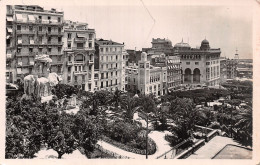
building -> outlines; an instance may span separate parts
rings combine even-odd
[[[148,55],[151,54],[160,54],[164,53],[166,56],[171,55],[173,55],[174,51],[173,53],[173,49],[172,42],[168,39],[163,38],[165,39],[158,38],[156,39],[153,38],[151,44],[152,42],[152,48],[143,48],[142,51],[147,53]]]
[[[227,64],[227,59],[223,57],[221,58],[220,59],[220,83],[225,83],[227,80],[227,67],[226,62]]]
[[[220,49],[221,48],[215,49],[210,48],[209,42],[206,39],[201,42],[201,44],[200,48],[191,48],[189,44],[182,41],[182,42],[175,44],[174,49],[175,55],[179,56],[181,61],[182,77],[182,83],[188,85],[196,86],[197,85],[204,85],[214,86],[219,85],[220,81],[220,64],[219,60],[221,52]]]
[[[235,79],[237,76],[237,60],[233,59],[227,59],[226,63],[227,73],[227,79]]]
[[[131,50],[129,49],[127,50],[126,50],[129,55],[128,61],[126,65],[128,66],[129,63],[136,63],[137,64],[140,59],[141,61],[141,55],[142,51]]]
[[[105,90],[113,91],[117,89],[123,91],[125,91],[126,84],[125,77],[126,77],[125,72],[126,62],[128,59],[128,55],[126,51],[124,49],[124,44],[118,43],[110,40],[106,40],[100,39],[95,41],[95,78],[96,76],[95,80],[96,90],[107,89]]]
[[[253,63],[252,59],[240,59],[238,60],[237,69],[237,77],[242,78],[252,79],[253,77]]]
[[[69,84],[75,86],[80,86],[84,90],[93,92],[95,87],[94,84],[94,69],[95,37],[95,30],[88,28],[88,23],[83,23],[68,21],[64,21],[64,31],[63,44],[64,56],[62,64],[63,64],[63,83]]]
[[[6,69],[7,71],[6,76],[7,82],[14,82],[22,81],[25,76],[33,72],[34,60],[36,55],[45,54],[49,55],[53,62],[51,71],[56,72],[60,74],[62,73],[62,65],[60,64],[62,61],[62,49],[63,23],[63,19],[64,13],[62,12],[56,11],[56,9],[46,10],[39,6],[35,6],[19,5],[11,6],[7,5],[6,22],[7,29],[6,42],[6,52],[7,56]]]
[[[126,70],[127,80],[127,85],[126,87],[127,91],[134,93],[150,94],[154,94],[155,96],[159,96],[163,95],[167,93],[167,71],[166,66],[162,67],[157,67],[150,65],[150,60],[146,57],[148,57],[147,53],[143,52],[141,55],[141,60],[139,60],[138,65],[134,64],[128,66]]]
[[[167,87],[168,91],[171,91],[179,89],[179,88],[182,83],[181,65],[180,58],[177,56],[168,56],[166,62],[167,60]]]

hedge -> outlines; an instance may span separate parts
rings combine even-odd
[[[111,139],[109,137],[105,136],[104,137],[103,135],[102,140],[113,145],[126,151],[135,153],[137,154],[146,155],[146,151],[145,149],[143,150],[135,148],[132,147],[121,143]],[[148,155],[151,155],[155,153],[156,151],[156,145],[154,141],[152,139],[148,138],[148,144],[149,142],[148,146],[150,143],[151,149],[148,148]]]

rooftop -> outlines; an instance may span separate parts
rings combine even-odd
[[[99,40],[95,40],[95,43],[99,45],[124,45],[124,42],[123,44],[115,42],[111,40],[97,39]]]

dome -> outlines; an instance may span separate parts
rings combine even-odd
[[[209,44],[208,40],[204,39],[201,43],[202,44]]]

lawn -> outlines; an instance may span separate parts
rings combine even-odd
[[[241,147],[233,145],[229,145],[231,144],[227,145],[218,153],[212,158],[215,159],[252,159],[252,151],[248,149]]]

